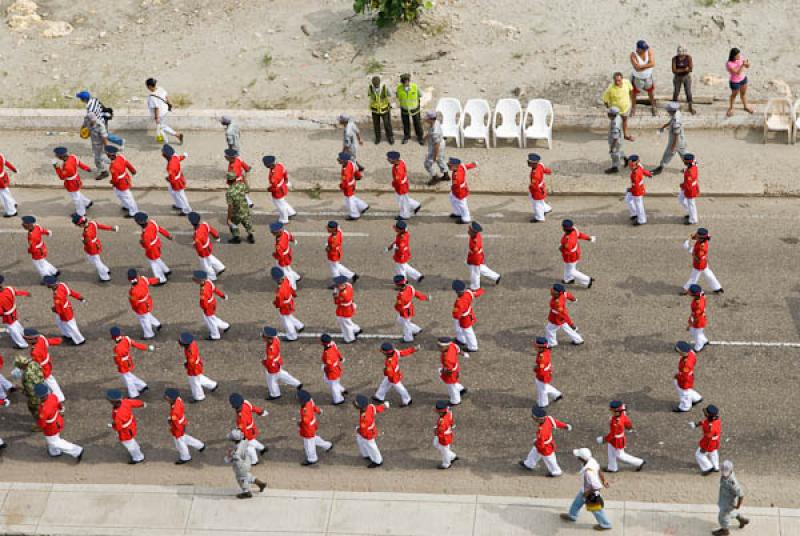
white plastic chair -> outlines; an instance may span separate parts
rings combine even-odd
[[[486,145],[486,149],[490,147],[490,135],[491,109],[488,102],[484,99],[470,99],[465,103],[464,111],[461,122],[461,132],[462,142],[467,139],[483,139]]]
[[[785,97],[779,98],[771,98],[768,102],[764,112],[764,128],[763,143],[767,142],[769,132],[787,132],[787,143],[791,144],[793,139],[793,134],[792,130],[796,121],[794,108],[789,99]]]
[[[798,108],[800,108],[800,99],[797,99],[794,104],[792,110],[794,117],[793,139],[793,143],[796,143],[797,137],[798,129],[800,129],[800,114],[798,114]]]
[[[552,149],[552,130],[554,119],[554,113],[552,105],[550,101],[545,99],[532,99],[527,105],[522,126],[523,130],[523,146],[527,148],[527,139],[547,139],[548,143],[548,149]]]
[[[516,139],[520,148],[522,145],[522,123],[523,115],[520,102],[516,99],[508,98],[498,100],[493,116],[492,129],[494,133],[494,145],[496,148],[498,138],[509,139]],[[498,116],[501,120],[498,127]]]
[[[463,115],[463,111],[459,100],[454,98],[440,98],[436,107],[436,112],[442,114],[441,128],[445,138],[454,138],[456,142],[456,147],[461,147],[462,143],[460,126]]]

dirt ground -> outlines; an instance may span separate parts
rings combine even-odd
[[[0,106],[61,107],[79,106],[71,96],[84,88],[99,94],[109,106],[144,107],[144,79],[155,76],[171,93],[177,105],[205,108],[366,108],[366,83],[371,74],[383,74],[395,85],[400,73],[409,71],[432,96],[483,97],[493,100],[522,92],[522,98],[545,97],[562,104],[594,105],[614,70],[630,73],[629,54],[637,39],[647,39],[657,56],[656,81],[659,94],[671,94],[670,60],[678,44],[687,46],[695,61],[695,95],[727,99],[727,78],[724,67],[730,47],[739,47],[752,62],[750,92],[755,99],[783,93],[800,84],[800,66],[793,60],[800,41],[795,27],[800,5],[792,0],[680,0],[641,2],[628,0],[590,1],[439,0],[417,25],[379,31],[365,16],[353,16],[351,0],[123,0],[109,8],[86,0],[52,0],[39,2],[39,14],[46,21],[67,21],[75,29],[65,37],[45,38],[40,24],[22,31],[0,26]],[[13,0],[0,1],[2,17]]]

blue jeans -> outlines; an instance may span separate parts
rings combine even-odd
[[[123,139],[120,137],[108,131],[107,136],[109,142],[114,144],[120,146],[123,144]]]
[[[570,507],[568,515],[575,521],[581,509],[585,504],[585,498],[583,493],[581,490],[576,496]],[[604,528],[611,528],[612,526],[603,508],[599,510],[592,512],[598,524]]]

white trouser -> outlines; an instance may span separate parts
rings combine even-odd
[[[213,255],[209,255],[205,257],[199,257],[200,268],[208,274],[208,279],[212,281],[216,280],[218,274],[226,269],[225,265]]]
[[[409,342],[413,342],[415,336],[423,330],[413,322],[411,318],[403,318],[398,313],[397,318],[397,323],[402,327],[403,335],[403,341],[408,343]]]
[[[293,313],[288,315],[280,315],[282,321],[284,326],[285,336],[286,340],[292,341],[297,340],[298,336],[297,331],[304,328],[304,324],[295,317]]]
[[[329,386],[331,391],[332,401],[333,404],[338,404],[344,401],[344,397],[343,394],[346,390],[344,386],[342,386],[340,379],[332,380],[327,379],[323,374],[323,379]]]
[[[682,190],[679,194],[678,199],[679,204],[683,207],[689,217],[688,222],[691,224],[698,224],[698,217],[696,203],[696,198],[686,198]]]
[[[551,211],[552,211],[552,207],[544,200],[537,200],[533,199],[533,197],[529,192],[528,196],[530,200],[532,206],[534,218],[538,221],[545,221],[545,215]]]
[[[135,439],[129,439],[131,440],[121,441],[120,442],[125,448],[128,452],[133,462],[143,461],[145,457],[144,456],[138,443]]]
[[[205,399],[204,388],[214,390],[218,384],[203,374],[201,374],[194,376],[188,376],[188,381],[192,395],[192,398],[196,401],[201,401]]]
[[[394,389],[398,394],[400,396],[402,405],[406,405],[411,401],[411,397],[404,385],[400,382],[395,383],[391,383],[387,377],[384,377],[375,394],[375,398],[383,401],[391,389]]]
[[[281,393],[279,385],[281,383],[286,384],[292,387],[297,387],[301,385],[301,382],[291,375],[290,373],[283,369],[278,372],[273,374],[269,373],[266,373],[266,382],[269,394],[272,397],[280,397]]]
[[[608,461],[607,468],[608,472],[614,472],[618,471],[618,461],[639,468],[644,462],[644,460],[626,453],[624,449],[618,449],[609,444],[607,445]]]
[[[171,186],[168,186],[168,191],[173,199],[174,205],[178,207],[184,214],[187,214],[192,211],[192,210],[185,192],[185,189],[177,190],[173,190]]]
[[[219,340],[221,337],[220,330],[224,331],[230,328],[230,324],[221,319],[215,315],[209,316],[203,315],[203,319],[208,329],[209,333],[209,337],[214,340]]]
[[[284,266],[276,266],[284,272],[284,276],[288,279],[292,288],[296,290],[297,288],[297,283],[302,277],[293,269],[291,265]]]
[[[278,221],[284,224],[289,223],[289,217],[296,215],[296,211],[288,202],[285,197],[278,199],[273,197],[272,200],[273,204],[278,212]]]
[[[33,265],[36,270],[41,278],[43,278],[50,275],[55,276],[58,271],[56,267],[55,267],[45,259],[41,259],[37,260],[32,260]]]
[[[8,392],[13,388],[13,384],[9,381],[0,373],[0,400],[5,400],[8,396]]]
[[[139,210],[136,202],[130,189],[122,191],[114,188],[114,192],[116,196],[120,202],[123,208],[125,208],[131,216],[136,214]]]
[[[352,317],[345,317],[337,316],[337,322],[341,330],[342,335],[345,342],[353,342],[356,338],[356,333],[360,332],[361,330],[360,326],[359,326],[353,322]]]
[[[14,343],[17,347],[22,348],[28,348],[28,344],[25,340],[23,334],[24,328],[18,320],[10,324],[4,324],[7,332]]]
[[[65,398],[56,378],[52,374],[46,378],[45,378],[44,382],[48,387],[53,394],[55,395],[59,402],[64,402]]]
[[[433,445],[439,452],[442,458],[441,467],[448,468],[455,459],[457,457],[455,453],[451,450],[450,445],[442,445],[439,441],[438,437],[435,436],[433,439]]]
[[[359,452],[362,458],[369,458],[374,464],[382,464],[383,460],[375,439],[367,440],[357,433],[356,435],[356,439]]]
[[[99,254],[95,255],[87,255],[86,256],[89,263],[93,265],[97,272],[99,278],[103,281],[110,281],[110,270],[107,265],[104,264]]]
[[[161,258],[159,258],[154,260],[148,259],[154,277],[158,278],[161,284],[167,282],[166,274],[172,271]]]
[[[72,340],[77,345],[83,343],[85,340],[78,327],[75,318],[68,321],[63,321],[55,314],[55,320],[61,335]]]
[[[401,218],[408,219],[414,215],[414,211],[418,209],[421,205],[420,203],[412,198],[408,194],[398,195],[400,194],[395,194],[399,207],[399,215]]]
[[[549,473],[554,476],[559,476],[563,473],[560,467],[559,467],[555,453],[543,457],[534,446],[530,451],[527,457],[524,461],[524,465],[530,469],[534,469],[540,460],[542,459]]]
[[[348,278],[352,280],[355,273],[349,269],[341,263],[337,261],[328,261],[329,266],[331,274],[331,278],[334,279],[339,276],[343,276]]]
[[[0,199],[2,199],[5,215],[10,216],[16,214],[17,210],[16,207],[17,203],[11,193],[9,188],[0,188]]]
[[[166,118],[169,112],[159,113],[159,122],[156,123],[156,130],[161,133],[164,137],[165,144],[168,140],[166,137],[167,134],[177,137],[177,132],[172,128],[166,124]]]
[[[567,324],[556,325],[548,322],[545,328],[546,336],[549,347],[558,346],[557,333],[559,329],[563,329],[573,342],[577,344],[583,342],[583,339],[578,332]]]
[[[179,459],[182,461],[188,461],[192,459],[189,449],[189,447],[199,450],[204,449],[205,444],[199,440],[188,434],[185,434],[179,438],[174,438],[174,444],[179,454]]]
[[[408,263],[394,263],[394,275],[402,275],[408,279],[413,279],[411,280],[418,281],[422,277],[422,273],[417,270],[412,266]]]
[[[469,264],[470,278],[470,289],[475,290],[480,289],[481,276],[486,277],[496,282],[500,278],[500,274],[491,270],[486,264],[476,265]]]
[[[76,213],[81,216],[85,216],[86,212],[86,208],[92,201],[88,198],[82,194],[83,193],[79,190],[75,192],[68,192],[68,193],[74,204]]]
[[[45,436],[49,456],[59,456],[64,453],[76,458],[83,452],[83,448],[75,444],[69,442],[61,438],[59,433],[51,436]]]
[[[451,205],[453,214],[460,217],[462,221],[468,223],[472,221],[470,213],[467,202],[467,198],[461,199],[456,198],[452,193],[449,193],[449,198]]]
[[[461,327],[458,320],[454,319],[455,337],[457,341],[466,346],[468,352],[474,352],[478,351],[478,342],[472,327],[466,328]]]
[[[697,352],[702,350],[703,348],[709,341],[704,333],[704,328],[690,328],[690,335],[694,343],[694,350]]]
[[[693,268],[692,269],[690,276],[688,280],[683,287],[687,291],[692,284],[697,284],[702,273],[708,283],[711,290],[716,291],[722,288],[722,287],[712,270],[708,266],[704,269],[700,270]]]
[[[252,199],[249,195],[249,193],[246,193],[245,196],[246,201],[248,205],[250,208],[254,207],[254,203]]]
[[[158,329],[161,325],[160,321],[150,313],[146,313],[141,315],[137,314],[137,318],[143,331],[143,339],[152,339],[155,335],[154,329]]]
[[[318,458],[316,449],[319,447],[326,451],[331,449],[333,445],[331,442],[325,440],[316,434],[313,438],[303,438],[303,442],[306,459],[309,462],[314,463],[318,461]]]
[[[363,211],[367,209],[369,205],[365,202],[353,194],[352,196],[345,196],[345,208],[348,213],[349,217],[355,219],[360,218]]]
[[[677,380],[673,380],[679,399],[678,408],[682,411],[689,411],[694,405],[702,400],[702,395],[692,388],[687,389],[683,389],[679,387]]]
[[[461,403],[461,393],[464,389],[463,385],[459,383],[452,384],[445,384],[447,388],[448,393],[449,401],[451,405],[457,405]]]
[[[537,393],[537,405],[540,407],[548,407],[551,396],[554,400],[563,394],[550,383],[545,383],[535,378],[536,391]]]
[[[719,471],[719,451],[717,450],[710,452],[705,452],[698,448],[695,453],[695,458],[699,468],[703,471],[708,471],[712,469]]]
[[[131,372],[121,373],[123,383],[125,384],[129,398],[139,398],[141,391],[147,388],[147,384],[137,376]]]
[[[647,220],[644,204],[644,196],[634,196],[629,192],[627,192],[625,198],[631,217],[635,216],[638,223],[641,224],[645,224]]]
[[[256,465],[259,461],[259,453],[265,449],[264,445],[256,439],[252,439],[248,441],[247,451],[247,455],[250,461],[251,465]]]
[[[591,280],[591,277],[577,270],[577,262],[572,263],[564,263],[564,272],[563,281],[568,282],[576,281],[580,286],[588,287]]]

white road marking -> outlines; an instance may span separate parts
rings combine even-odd
[[[402,339],[402,335],[396,334],[385,334],[363,333],[357,336],[360,339]],[[298,336],[300,338],[319,339],[323,333],[322,332],[316,333],[305,333],[299,333]],[[338,339],[342,339],[343,337],[341,333],[329,333],[332,338]],[[279,336],[285,337],[286,333],[280,332]]]
[[[800,342],[769,342],[747,341],[709,341],[709,345],[726,346],[738,346],[761,347],[773,347],[796,348],[800,348]]]
[[[9,234],[27,234],[27,231],[23,229],[0,229],[0,233]]]
[[[495,234],[483,234],[481,235],[485,238],[505,238],[506,236],[507,235]],[[460,238],[469,238],[469,234],[457,234],[459,235],[455,235],[455,237]]]
[[[305,237],[326,237],[330,234],[326,232],[298,231],[290,231],[292,235],[296,236]],[[344,237],[367,237],[371,236],[367,233],[353,232],[343,232]]]

